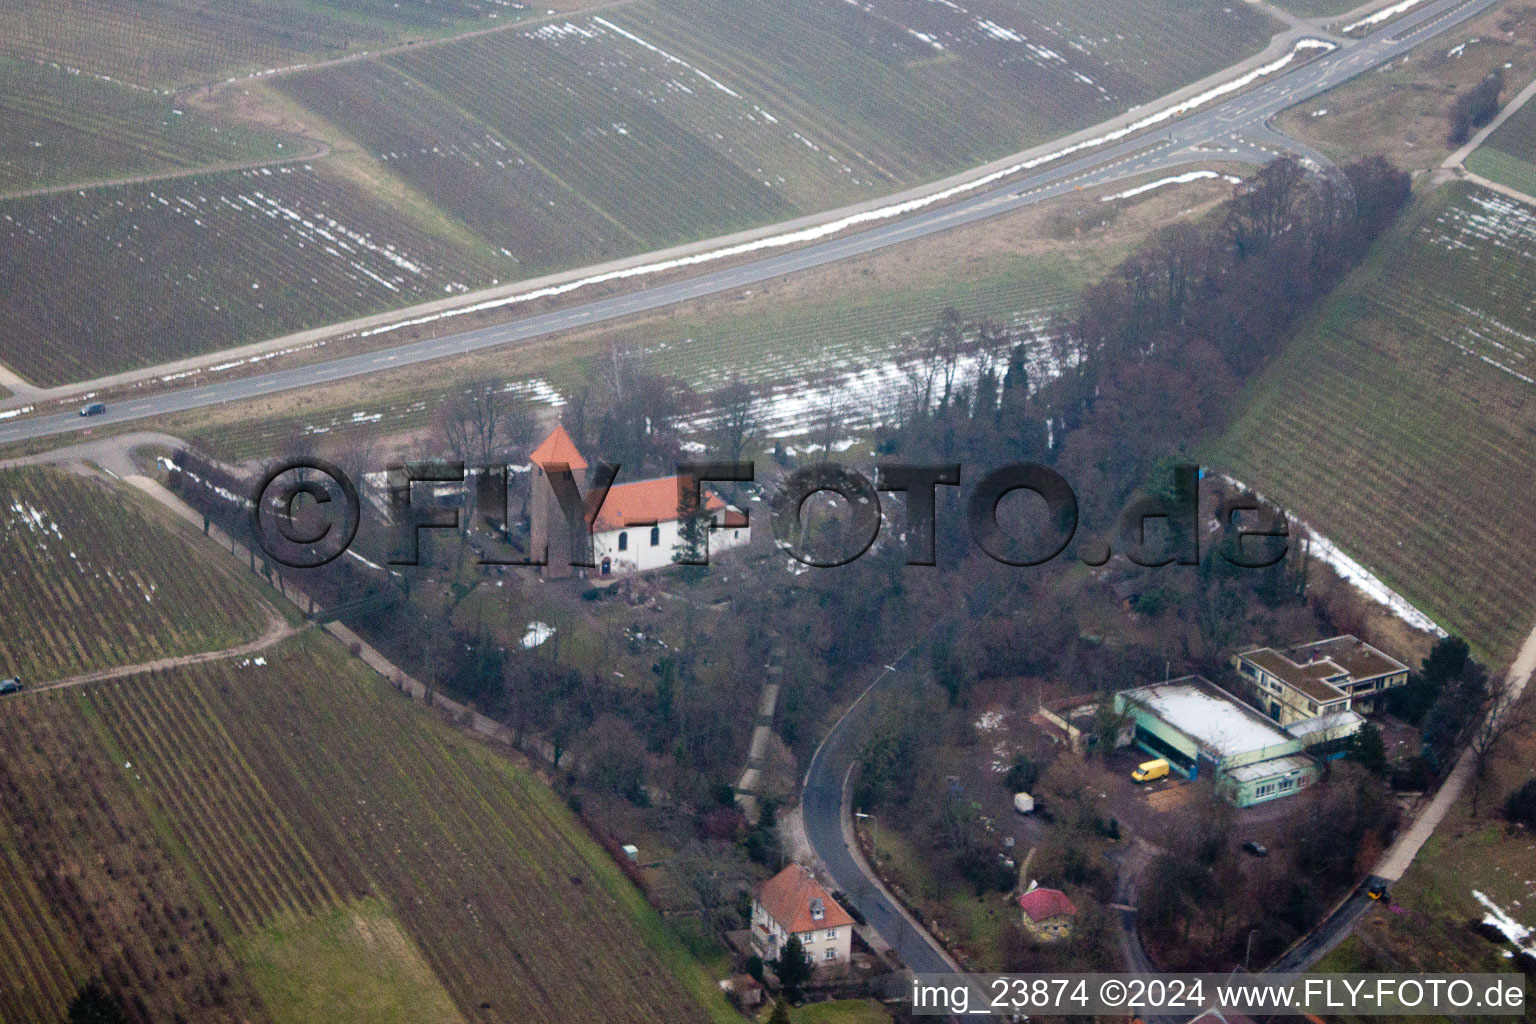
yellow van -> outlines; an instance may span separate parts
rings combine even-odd
[[[1138,784],[1156,780],[1168,776],[1170,769],[1168,760],[1159,758],[1140,764],[1131,775],[1132,780]]]

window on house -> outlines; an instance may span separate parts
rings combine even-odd
[[[827,949],[824,954],[824,959],[829,961],[837,959],[837,949]]]
[[[660,538],[660,532],[659,525],[651,527],[650,536],[650,544],[652,547],[659,546]]]
[[[825,933],[825,938],[828,940],[834,940],[836,937],[836,929],[828,929]]]
[[[628,542],[627,532],[621,532],[618,537],[617,547],[619,551],[626,551]]]
[[[1278,785],[1279,791],[1284,792],[1290,790],[1293,785],[1293,781],[1289,779],[1279,781]]]

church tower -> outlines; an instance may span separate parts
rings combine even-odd
[[[547,555],[548,564],[542,571],[547,578],[564,578],[570,575],[571,534],[550,481],[549,474],[563,467],[569,469],[579,487],[585,492],[588,465],[563,425],[559,425],[531,452],[530,513],[531,558]]]

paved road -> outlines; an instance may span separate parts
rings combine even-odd
[[[87,419],[68,413],[14,419],[0,426],[0,444],[47,437],[318,385],[524,341],[568,329],[594,325],[700,297],[736,290],[765,280],[835,262],[1024,207],[1064,193],[1192,163],[1219,160],[1263,163],[1283,149],[1321,162],[1321,157],[1266,127],[1272,116],[1389,60],[1495,4],[1499,0],[1431,0],[1384,29],[1357,41],[1341,41],[1336,50],[1250,90],[1170,123],[1169,131],[1099,146],[1074,159],[1063,159],[1025,178],[952,203],[831,240],[678,281],[477,330],[285,370],[113,403],[105,414]]]
[[[836,889],[840,889],[869,924],[910,969],[918,973],[945,974],[956,970],[953,962],[929,935],[897,905],[849,848],[845,831],[845,789],[851,767],[878,714],[882,699],[912,679],[900,668],[914,648],[910,648],[890,666],[885,667],[845,715],[835,725],[811,759],[803,790],[801,808],[805,835]]]

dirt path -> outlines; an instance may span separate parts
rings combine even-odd
[[[42,692],[79,686],[111,679],[120,678],[168,669],[230,659],[246,655],[258,654],[297,633],[301,629],[288,622],[271,607],[263,607],[269,621],[265,632],[253,641],[225,649],[159,659],[152,661],[104,669],[28,688],[28,692]]]
[[[268,159],[210,164],[168,171],[39,187],[0,194],[0,201],[111,187],[141,184],[180,179],[202,175],[280,166],[323,159],[330,154],[332,148],[327,142],[313,142],[314,149],[302,154]]]

